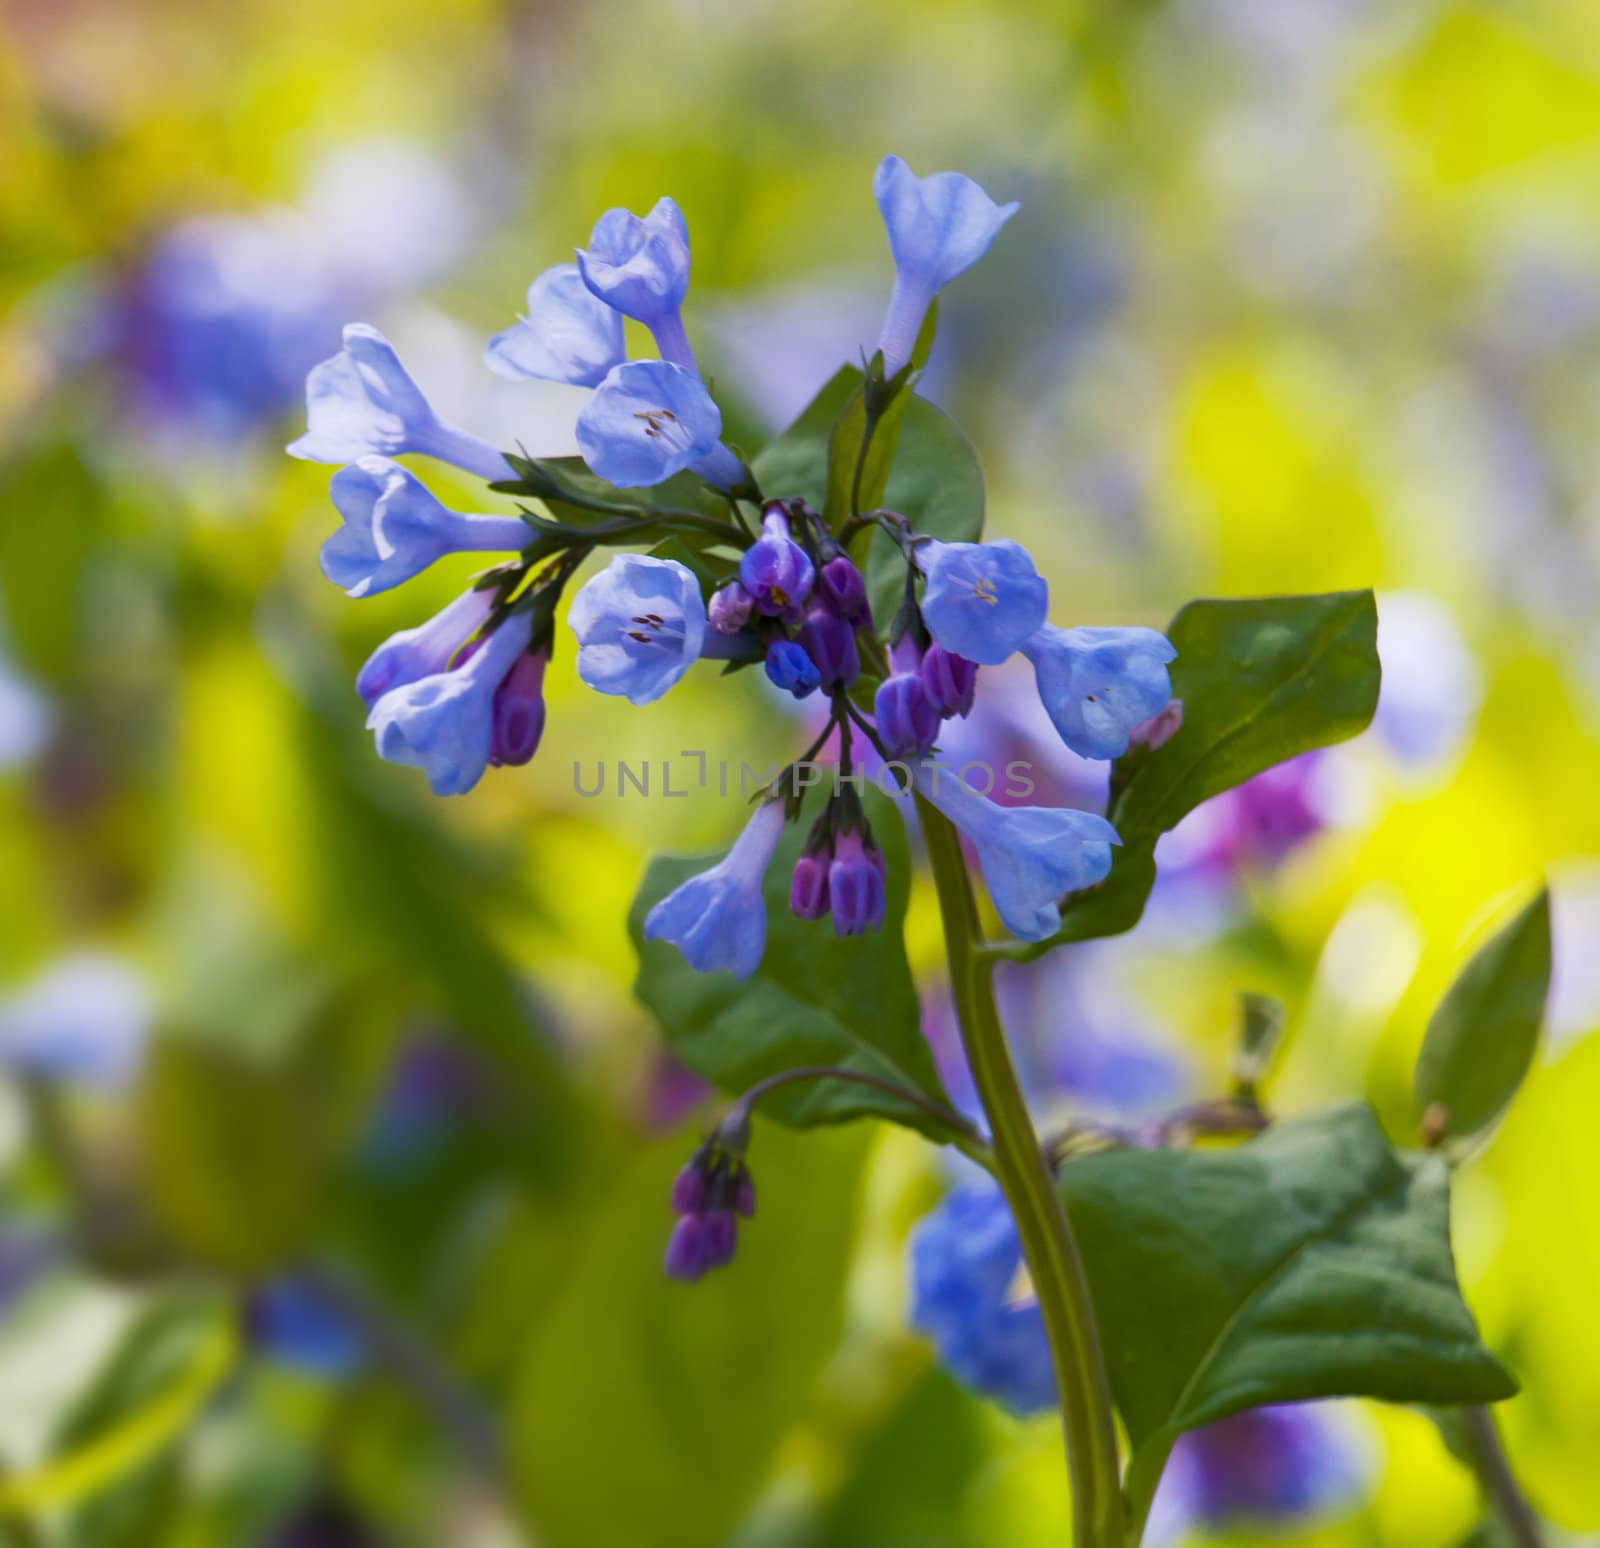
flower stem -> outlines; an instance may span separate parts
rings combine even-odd
[[[957,832],[949,820],[919,796],[917,803],[939,897],[954,999],[968,1061],[991,1131],[996,1176],[1013,1212],[1047,1333],[1062,1411],[1074,1514],[1074,1548],[1124,1548],[1125,1527],[1109,1387],[1083,1264],[1012,1065],[993,994],[993,959],[985,955],[976,904]]]
[[[1467,1440],[1472,1465],[1485,1495],[1504,1524],[1510,1542],[1517,1548],[1542,1548],[1543,1538],[1538,1519],[1515,1479],[1492,1413],[1486,1407],[1474,1406],[1460,1410],[1461,1425]]]

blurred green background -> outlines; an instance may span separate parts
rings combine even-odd
[[[891,274],[868,184],[881,154],[968,172],[1024,210],[946,301],[928,393],[958,416],[985,460],[992,526],[1034,547],[1061,622],[1162,622],[1188,597],[1367,586],[1428,597],[1461,662],[1393,678],[1456,729],[1420,767],[1369,736],[1336,754],[1332,817],[1279,865],[1250,866],[1204,926],[1113,949],[1123,994],[1216,1085],[1225,1072],[1235,990],[1280,994],[1294,1033],[1273,1097],[1285,1111],[1364,1091],[1400,1141],[1413,1135],[1409,1071],[1428,1011],[1487,918],[1545,870],[1556,902],[1557,976],[1550,1043],[1494,1145],[1459,1184],[1455,1242],[1467,1299],[1526,1389],[1502,1414],[1513,1462],[1539,1508],[1581,1542],[1600,1522],[1600,1208],[1600,513],[1600,9],[1589,0],[1120,0],[848,0],[563,4],[13,0],[0,27],[0,698],[13,741],[0,776],[0,992],[20,998],[88,951],[134,978],[106,996],[154,1030],[131,1082],[106,1088],[21,1070],[0,1079],[0,1501],[18,1543],[251,1545],[318,1510],[339,1543],[980,1547],[1064,1542],[1066,1505],[1054,1424],[1015,1421],[954,1385],[906,1324],[906,1233],[940,1193],[940,1160],[901,1132],[757,1133],[762,1209],[735,1267],[690,1291],[660,1279],[668,1182],[711,1110],[632,1003],[625,912],[649,852],[724,842],[736,820],[728,802],[578,798],[574,760],[787,757],[795,729],[754,684],[697,678],[642,712],[589,695],[558,652],[540,757],[449,803],[373,756],[349,681],[375,643],[446,602],[474,566],[457,559],[383,599],[351,604],[317,573],[328,472],[281,456],[300,423],[296,382],[356,316],[383,325],[434,399],[466,423],[540,453],[568,450],[573,396],[488,376],[480,347],[607,206],[678,199],[696,244],[688,326],[745,443],[778,426],[873,335]],[[1289,1541],[1412,1548],[1459,1544],[1477,1519],[1474,1488],[1420,1414],[1360,1407],[1374,1462],[1364,1496]],[[309,1282],[361,1326],[366,1358],[270,1334]],[[921,895],[912,912],[913,961],[936,971],[937,921]],[[484,1463],[479,1411],[504,1428],[506,1459]]]

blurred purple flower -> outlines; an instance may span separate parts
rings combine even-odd
[[[110,1088],[124,1087],[136,1073],[151,1031],[152,1007],[143,981],[121,960],[90,951],[60,958],[24,988],[0,1002],[0,1066],[34,1077],[65,1080]]]

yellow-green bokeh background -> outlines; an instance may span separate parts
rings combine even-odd
[[[507,323],[532,272],[562,259],[603,207],[677,197],[696,243],[690,319],[823,274],[888,287],[869,174],[890,148],[922,171],[961,166],[1026,207],[944,310],[956,368],[939,386],[985,458],[992,527],[1035,546],[1063,621],[1159,623],[1187,597],[1369,586],[1428,590],[1450,606],[1484,673],[1484,707],[1459,762],[1420,788],[1378,769],[1366,816],[1254,891],[1262,928],[1151,963],[1148,1000],[1220,1072],[1235,989],[1280,993],[1298,1028],[1278,1096],[1289,1109],[1365,1091],[1399,1140],[1410,1134],[1409,1069],[1427,1013],[1490,911],[1547,870],[1559,885],[1600,852],[1599,333],[1580,319],[1537,339],[1539,312],[1509,282],[1600,295],[1600,9],[1587,0],[1064,0],[847,0],[562,4],[245,0],[226,6],[18,1],[0,24],[0,581],[15,659],[63,705],[88,795],[53,800],[46,775],[0,775],[0,976],[16,984],[66,947],[91,941],[132,955],[174,1007],[215,967],[205,1035],[227,1041],[307,978],[347,984],[385,1026],[425,1009],[503,1054],[532,995],[573,1089],[524,1115],[539,1136],[475,1224],[446,1212],[415,1249],[457,1263],[460,1282],[425,1311],[438,1344],[519,1417],[522,1518],[551,1543],[1023,1545],[1065,1541],[1063,1486],[1052,1425],[1014,1423],[944,1383],[904,1324],[904,1232],[935,1195],[936,1171],[905,1135],[761,1136],[764,1209],[735,1271],[688,1297],[655,1279],[664,1184],[694,1131],[652,1139],[637,1119],[654,1033],[630,999],[625,912],[648,851],[721,842],[734,820],[726,803],[578,801],[572,760],[780,751],[788,733],[760,692],[697,679],[643,713],[589,695],[558,657],[540,759],[445,804],[365,748],[347,678],[378,639],[442,604],[470,567],[458,563],[378,601],[350,604],[318,576],[314,550],[331,523],[324,470],[278,457],[295,417],[190,468],[144,455],[107,378],[61,366],[48,325],[65,290],[125,263],[170,218],[294,199],[309,165],[351,138],[399,134],[453,157],[488,208],[481,234],[423,300],[483,335]],[[1508,1122],[1458,1191],[1456,1244],[1467,1297],[1526,1389],[1503,1413],[1513,1462],[1541,1510],[1575,1535],[1600,1526],[1600,1037],[1578,1034],[1539,1063]],[[1292,1541],[1451,1548],[1477,1519],[1473,1488],[1418,1414],[1371,1411],[1382,1454],[1369,1503]],[[291,1480],[313,1472],[328,1396],[262,1375],[188,1437],[186,1542],[230,1542],[203,1502],[263,1456]],[[415,1543],[491,1541],[449,1460],[406,1466],[415,1437],[383,1392],[330,1448],[340,1486]],[[1109,254],[1118,301],[1068,327],[1087,249]],[[57,1197],[16,1116],[7,1153],[30,1200]],[[923,899],[912,915],[915,957],[935,966],[934,921]],[[1099,467],[1135,478],[1131,504],[1096,497]],[[76,1297],[138,1298],[149,1282],[127,1276]],[[1366,952],[1324,948],[1354,910]],[[87,1114],[91,1142],[138,1122]],[[316,1240],[350,1247],[346,1222],[322,1222]],[[626,1386],[645,1362],[655,1407]],[[1044,338],[1025,307],[1053,296]]]

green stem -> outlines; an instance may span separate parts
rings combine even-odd
[[[1505,1526],[1510,1541],[1517,1548],[1542,1548],[1543,1537],[1538,1518],[1517,1483],[1506,1454],[1492,1413],[1484,1406],[1462,1408],[1460,1417],[1473,1467],[1484,1493]]]
[[[985,955],[975,899],[956,830],[944,816],[919,796],[917,804],[940,901],[953,993],[969,1065],[989,1123],[997,1178],[1013,1212],[1047,1333],[1061,1406],[1073,1500],[1074,1548],[1124,1548],[1125,1525],[1109,1387],[1083,1264],[1012,1065],[993,994],[993,958]]]

